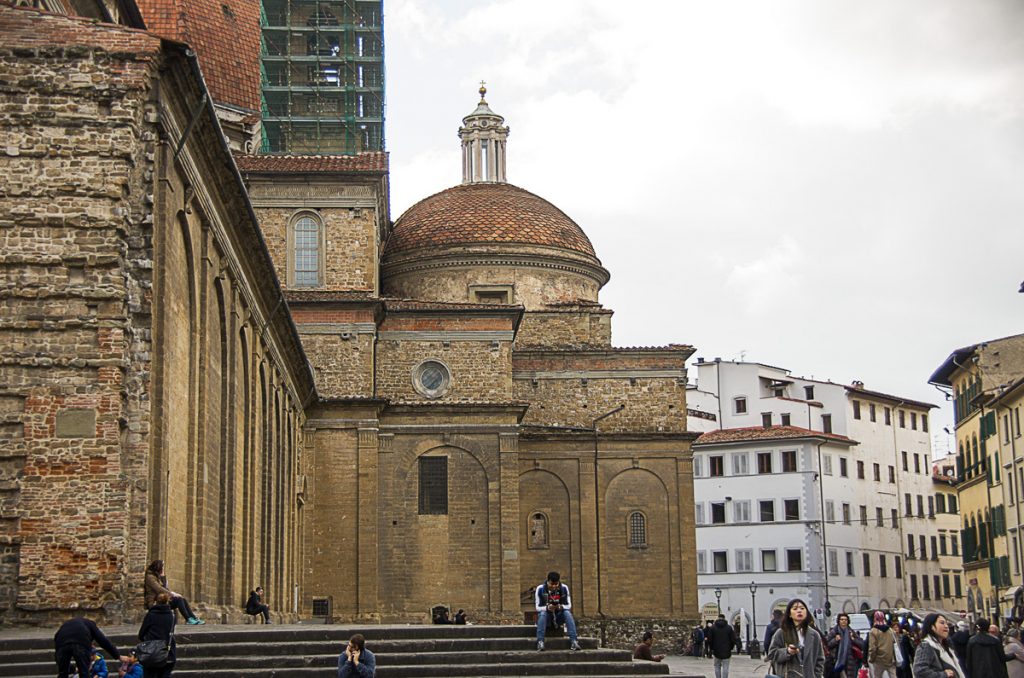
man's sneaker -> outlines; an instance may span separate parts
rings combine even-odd
[[[539,640],[538,642],[537,640],[537,650],[540,651],[544,651],[545,647],[545,644],[543,640]]]
[[[582,649],[580,645],[576,640],[572,641],[570,646],[570,650],[575,651],[579,651]]]
[[[206,622],[195,617],[191,617],[185,622],[189,625],[204,625]]]

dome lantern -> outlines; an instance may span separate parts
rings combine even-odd
[[[462,142],[462,184],[485,182],[503,183],[507,182],[506,167],[506,142],[510,129],[504,125],[504,118],[491,110],[485,99],[486,91],[485,84],[482,80],[479,91],[480,100],[475,110],[463,119],[463,125],[459,130],[459,136]]]

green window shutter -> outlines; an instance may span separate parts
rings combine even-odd
[[[1001,575],[1000,581],[1002,586],[1010,586],[1011,584],[1008,556],[1003,556],[999,558],[1000,571]]]

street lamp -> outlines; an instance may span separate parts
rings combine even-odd
[[[716,598],[717,613],[722,615],[722,611],[721,607],[720,602],[722,591],[720,587],[716,587],[714,591]]]
[[[752,599],[751,613],[752,615],[752,624],[754,637],[753,641],[748,641],[749,654],[752,659],[761,659],[761,650],[759,642],[757,639],[756,620],[756,596],[757,587],[756,582],[752,581],[749,587]]]

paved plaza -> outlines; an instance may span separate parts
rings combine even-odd
[[[670,666],[672,676],[701,676],[709,678],[714,678],[714,663],[712,659],[698,658],[690,656],[670,655],[663,661]],[[729,678],[762,678],[768,673],[769,665],[763,660],[753,660],[745,655],[733,656],[730,662]]]

